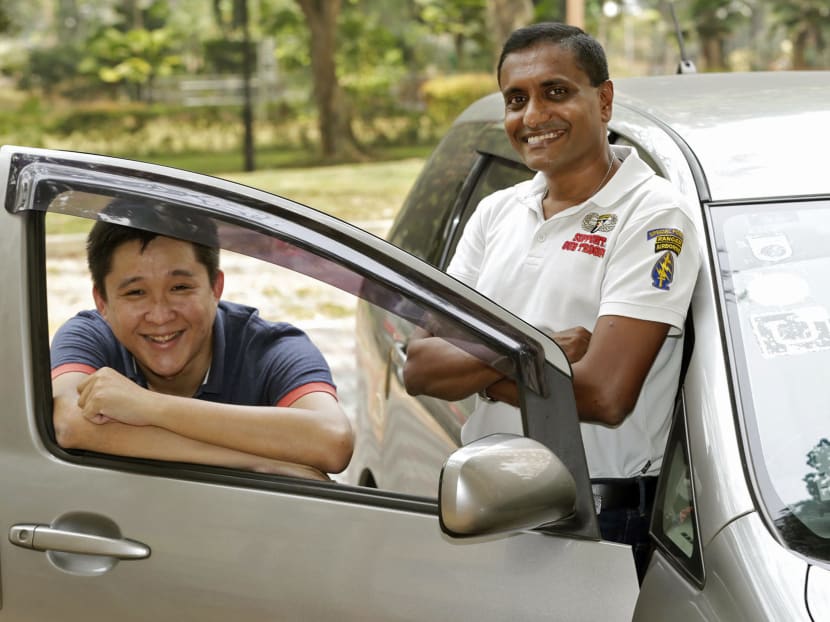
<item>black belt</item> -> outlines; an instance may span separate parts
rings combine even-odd
[[[642,506],[647,512],[651,507],[654,501],[657,479],[656,475],[625,479],[602,479],[592,480],[592,487],[597,511],[620,509],[638,509]]]

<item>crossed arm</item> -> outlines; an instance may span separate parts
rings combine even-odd
[[[550,335],[563,349],[572,367],[574,389],[580,420],[618,426],[634,408],[644,381],[670,329],[667,324],[619,316],[600,316],[593,333],[580,326]],[[404,377],[407,390],[412,395],[425,394],[449,400],[458,400],[485,389],[490,397],[518,406],[518,393],[515,383],[481,361],[440,338],[423,334],[409,342]]]
[[[348,419],[333,396],[323,392],[310,393],[300,398],[289,407],[266,407],[223,404],[158,393],[142,388],[110,368],[103,368],[90,375],[78,372],[68,372],[53,379],[53,419],[58,443],[65,448],[76,448],[126,456],[214,465],[317,479],[327,479],[326,473],[338,473],[347,466],[353,449],[352,431]]]

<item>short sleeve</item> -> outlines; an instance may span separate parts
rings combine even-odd
[[[82,311],[62,325],[53,338],[51,346],[51,366],[52,370],[65,365],[79,365],[88,367],[95,370],[108,366],[114,366],[114,362],[118,357],[115,339],[109,327],[97,312],[91,311]]]
[[[644,216],[635,215],[618,238],[612,259],[607,268],[602,287],[599,315],[617,315],[665,323],[671,326],[670,335],[681,334],[700,266],[699,236],[696,228],[684,209],[670,206],[665,209],[654,210]]]
[[[293,327],[286,331],[283,323],[281,336],[267,350],[268,363],[266,368],[268,376],[265,386],[267,403],[277,405],[288,395],[307,385],[322,383],[334,388],[334,383],[329,366],[321,352],[304,332]]]
[[[471,287],[475,288],[478,282],[480,268],[483,263],[486,243],[485,230],[483,219],[485,198],[476,208],[466,224],[456,248],[455,252],[446,271],[450,275]]]

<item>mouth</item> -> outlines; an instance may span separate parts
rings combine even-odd
[[[177,331],[173,332],[160,335],[144,335],[143,338],[153,344],[159,345],[163,345],[167,344],[171,342],[183,334],[184,331]]]
[[[565,134],[565,130],[552,130],[554,131],[549,131],[542,134],[535,134],[527,136],[524,139],[529,146],[533,146],[541,144],[545,142],[556,140]]]

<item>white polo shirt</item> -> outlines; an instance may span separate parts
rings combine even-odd
[[[581,326],[593,332],[598,316],[617,315],[666,323],[672,328],[644,383],[635,410],[616,428],[593,423],[580,424],[591,478],[624,477],[658,474],[667,438],[681,363],[683,326],[700,264],[699,241],[688,204],[669,182],[657,176],[630,147],[613,147],[615,155],[624,162],[607,184],[589,200],[544,219],[541,202],[546,186],[543,174],[484,198],[467,224],[448,272],[546,333]],[[464,443],[494,431],[522,433],[519,410],[504,404],[480,402],[461,432]]]

